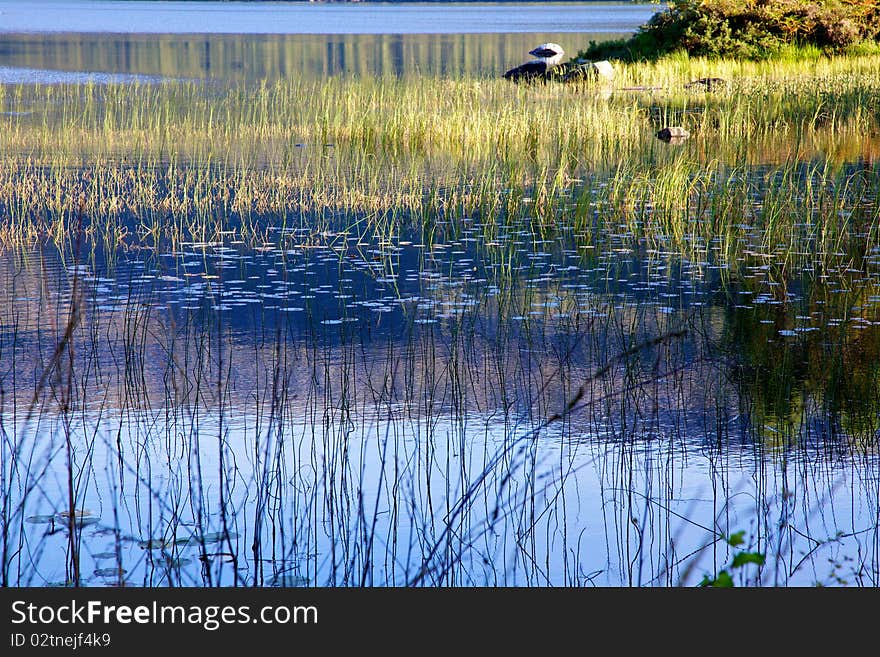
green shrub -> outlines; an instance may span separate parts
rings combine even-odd
[[[843,52],[864,43],[875,43],[880,35],[880,0],[681,0],[672,0],[664,11],[658,12],[630,39],[597,44],[593,41],[587,50],[578,55],[585,59],[614,58],[630,60],[652,59],[681,49],[692,56],[766,59],[798,47],[816,47],[825,52]]]

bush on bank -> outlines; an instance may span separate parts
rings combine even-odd
[[[629,39],[599,43],[591,42],[588,49],[577,55],[584,59],[621,59],[630,61],[652,59],[678,51],[701,57],[728,57],[757,60],[798,53],[838,53],[880,49],[880,0],[671,0],[664,10],[658,12]]]

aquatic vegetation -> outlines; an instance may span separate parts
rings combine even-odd
[[[2,87],[4,114],[0,163],[0,478],[4,523],[0,547],[1,584],[207,586],[442,585],[697,585],[690,573],[748,572],[747,584],[878,584],[877,347],[880,340],[880,262],[876,107],[880,88],[877,59],[818,60],[798,69],[682,59],[622,68],[610,97],[600,86],[514,88],[500,80],[366,77],[224,86],[198,83]],[[677,146],[656,140],[658,125],[685,125],[693,136]],[[682,86],[712,73],[732,82],[712,92]],[[743,526],[754,540],[745,553],[734,538]]]
[[[766,562],[765,554],[757,552],[751,552],[747,550],[741,550],[736,552],[727,568],[721,570],[713,576],[705,575],[698,586],[702,587],[729,588],[735,585],[731,571],[743,570],[749,564],[763,566]],[[723,540],[732,547],[737,548],[744,544],[744,531],[738,531],[726,537],[722,536]]]
[[[619,76],[623,88],[662,87],[655,92],[615,91],[610,98],[589,86],[577,91],[550,87],[517,91],[491,80],[344,78],[216,89],[195,83],[15,87],[4,90],[0,103],[12,110],[32,111],[27,117],[7,117],[0,166],[0,239],[23,244],[44,237],[69,241],[78,216],[85,217],[88,234],[105,243],[154,244],[158,241],[215,240],[228,229],[252,241],[263,240],[266,222],[302,217],[296,227],[309,226],[321,233],[330,217],[347,214],[363,235],[393,234],[401,224],[474,214],[503,224],[510,217],[532,216],[542,223],[598,221],[612,222],[638,205],[674,223],[678,233],[708,219],[716,225],[743,223],[722,207],[705,208],[728,194],[748,195],[757,215],[769,205],[777,212],[769,222],[786,229],[815,206],[849,202],[870,226],[876,215],[876,168],[869,163],[877,144],[864,136],[877,134],[877,117],[868,112],[880,95],[875,57],[841,61],[825,60],[787,72],[758,64],[668,60],[660,64],[624,67]],[[670,149],[654,143],[653,126],[682,122],[695,135],[686,149]],[[695,94],[681,86],[710,68],[736,83],[725,93]],[[804,197],[800,168],[814,160],[828,186],[817,185]],[[856,185],[861,198],[840,198],[838,190]],[[862,157],[863,175],[847,168]],[[766,178],[778,175],[783,184],[767,185]],[[767,202],[755,193],[774,195]]]

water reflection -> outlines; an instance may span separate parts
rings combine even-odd
[[[157,76],[172,78],[209,78],[241,81],[290,77],[318,78],[339,74],[477,76],[496,76],[522,60],[537,43],[552,41],[564,44],[573,54],[593,40],[599,41],[623,36],[615,33],[576,33],[541,32],[536,33],[474,34],[274,35],[121,35],[95,34],[35,35],[0,34],[0,71],[0,82],[13,83],[21,81],[3,70],[40,69],[76,73],[95,72],[106,74]]]
[[[723,536],[742,529],[768,557],[767,568],[743,574],[745,584],[878,584],[878,464],[876,455],[878,276],[871,254],[825,277],[785,270],[765,257],[736,266],[621,243],[621,234],[590,241],[570,230],[540,239],[524,225],[507,227],[487,240],[478,221],[380,241],[368,241],[339,227],[321,234],[279,227],[259,249],[238,242],[186,243],[176,249],[113,251],[91,248],[78,259],[54,250],[4,252],[1,333],[5,480],[20,484],[5,491],[27,544],[7,552],[28,559],[14,583],[189,585],[244,584],[643,585],[692,583],[726,563]],[[78,489],[69,498],[64,452],[69,443]]]
[[[880,346],[876,273],[852,286],[852,279],[843,284],[822,285],[807,273],[801,296],[784,303],[746,288],[739,288],[737,300],[728,306],[723,347],[729,355],[729,377],[736,383],[742,407],[748,411],[757,434],[770,444],[781,446],[799,445],[822,450],[875,450],[880,413],[878,350]],[[765,307],[756,313],[754,303]]]
[[[166,78],[159,76],[153,76],[137,74],[82,72],[75,72],[59,70],[34,68],[21,68],[0,66],[0,83],[16,85],[21,84],[85,84],[89,83],[104,84],[135,84],[158,83]],[[23,115],[19,112],[2,112],[8,116]]]

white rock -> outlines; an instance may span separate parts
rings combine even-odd
[[[615,74],[614,68],[610,62],[606,60],[591,63],[594,70],[598,76],[598,77],[610,80],[614,78]]]

